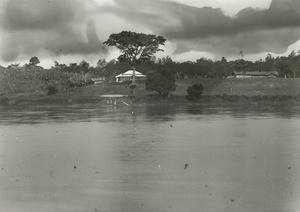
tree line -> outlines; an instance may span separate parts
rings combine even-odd
[[[79,63],[61,64],[55,61],[51,69],[59,70],[64,72],[83,73],[88,73],[96,77],[105,77],[110,81],[114,81],[114,77],[119,74],[131,69],[135,72],[136,69],[143,74],[147,75],[152,72],[160,70],[166,70],[171,73],[176,79],[193,78],[225,78],[231,75],[235,72],[240,72],[242,73],[254,71],[269,72],[277,72],[279,77],[292,78],[300,77],[300,51],[297,52],[293,51],[287,56],[273,57],[270,53],[263,59],[254,62],[242,59],[238,59],[233,61],[229,61],[224,57],[220,60],[212,60],[204,57],[200,58],[195,61],[176,62],[170,57],[157,58],[153,55],[159,51],[164,51],[159,47],[164,44],[166,40],[163,36],[150,35],[127,31],[121,31],[123,32],[111,34],[108,39],[104,44],[115,47],[121,51],[119,58],[108,61],[102,58],[98,61],[96,66],[92,66],[84,60]],[[29,68],[36,67],[41,61],[35,56],[30,59],[28,64],[25,64],[23,68]],[[11,64],[7,68],[20,68],[18,64]],[[135,77],[133,77],[133,84],[135,84]]]
[[[154,56],[147,60],[135,64],[135,69],[143,74],[147,74],[162,69],[167,70],[173,74],[177,79],[192,78],[225,78],[233,74],[235,71],[240,72],[262,71],[266,72],[273,71],[277,71],[280,77],[293,78],[300,77],[300,54],[296,54],[293,50],[288,56],[274,57],[269,53],[266,58],[254,62],[242,59],[238,59],[233,61],[227,61],[225,57],[220,60],[216,60],[214,61],[210,59],[202,57],[193,62],[192,61],[178,62],[173,61],[171,57],[155,58]],[[104,77],[113,82],[115,76],[128,70],[133,68],[129,62],[117,59],[113,59],[109,61],[100,58],[96,65],[92,66],[84,60],[79,63],[62,64],[54,60],[54,65],[49,69],[56,69],[64,72],[81,73],[89,73],[96,77]],[[35,56],[30,59],[29,63],[21,67],[17,64],[12,64],[7,67],[7,69],[30,68],[39,64],[39,59]]]
[[[143,74],[147,75],[149,73],[162,69],[167,70],[173,74],[177,79],[192,78],[225,78],[230,76],[235,72],[248,72],[255,71],[270,72],[274,71],[278,72],[279,77],[286,78],[293,78],[300,77],[300,55],[298,55],[293,51],[289,56],[273,57],[269,53],[264,60],[262,59],[254,62],[242,59],[238,59],[233,61],[227,61],[225,57],[220,60],[212,60],[204,57],[200,58],[195,61],[175,62],[169,56],[161,58],[152,57],[148,60],[135,64],[135,69]],[[96,66],[91,66],[84,60],[79,63],[72,63],[68,65],[56,63],[51,69],[59,69],[62,71],[79,73],[82,72],[87,72],[100,77],[105,77],[113,81],[115,76],[128,70],[133,68],[129,62],[114,59],[107,61],[104,59],[99,59]]]

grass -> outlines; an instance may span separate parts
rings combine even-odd
[[[0,95],[6,95],[11,96],[15,95],[30,96],[39,96],[56,93],[55,90],[58,92],[63,92],[68,90],[72,87],[81,86],[90,80],[91,76],[82,74],[61,72],[61,71],[56,69],[46,70],[38,67],[34,67],[26,68],[22,67],[17,69],[9,69],[1,70],[0,75]]]
[[[187,87],[197,83],[203,84],[204,88],[203,95],[224,95],[251,96],[272,96],[276,95],[297,96],[300,94],[300,78],[293,79],[291,78],[263,78],[241,79],[230,78],[222,79],[205,79],[193,79],[179,80],[176,84],[178,85],[174,94],[177,95],[183,95],[186,91]]]

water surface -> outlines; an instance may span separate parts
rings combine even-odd
[[[98,212],[102,211],[113,212],[165,212],[169,211],[180,212],[184,211],[193,212],[203,211],[214,212],[275,212],[300,211],[300,183],[298,179],[300,172],[300,110],[299,106],[279,105],[233,105],[229,106],[207,105],[138,105],[131,107],[116,107],[90,104],[54,105],[30,105],[1,106],[0,111],[0,209],[5,212]]]

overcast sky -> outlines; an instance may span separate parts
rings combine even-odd
[[[176,61],[193,61],[201,57],[206,57],[214,60],[224,57],[228,59],[235,59],[239,57],[239,51],[243,51],[246,59],[253,60],[264,59],[268,51],[274,55],[288,54],[293,50],[299,51],[300,47],[300,0],[295,0],[0,0],[0,64],[5,66],[12,63],[27,62],[33,56],[37,56],[41,61],[41,66],[48,67],[54,64],[55,60],[61,63],[79,62],[84,59],[94,65],[101,58],[112,59],[118,56],[117,49],[105,47],[102,43],[112,34],[127,30],[166,36],[167,42],[164,48],[165,52],[157,54],[157,58],[169,55]]]

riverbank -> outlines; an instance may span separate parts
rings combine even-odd
[[[204,86],[203,97],[197,102],[260,102],[264,101],[281,102],[298,102],[300,99],[300,79],[284,79],[282,78],[270,79],[208,79],[200,78],[202,79],[188,79],[178,80],[176,83],[177,86],[175,91],[170,96],[166,98],[159,97],[154,91],[145,91],[145,84],[143,83],[138,84],[135,98],[126,97],[120,98],[128,102],[139,103],[143,102],[147,103],[160,102],[189,102],[186,98],[186,91],[188,87],[194,84],[199,83]],[[51,95],[31,93],[18,93],[10,95],[2,95],[0,98],[0,103],[5,104],[12,104],[26,102],[73,103],[71,102],[82,103],[91,103],[102,102],[106,105],[108,100],[116,99],[118,98],[109,98],[99,97],[102,95],[112,95],[116,94],[121,95],[129,95],[129,85],[109,83],[105,84],[98,84],[77,88],[73,88]]]

